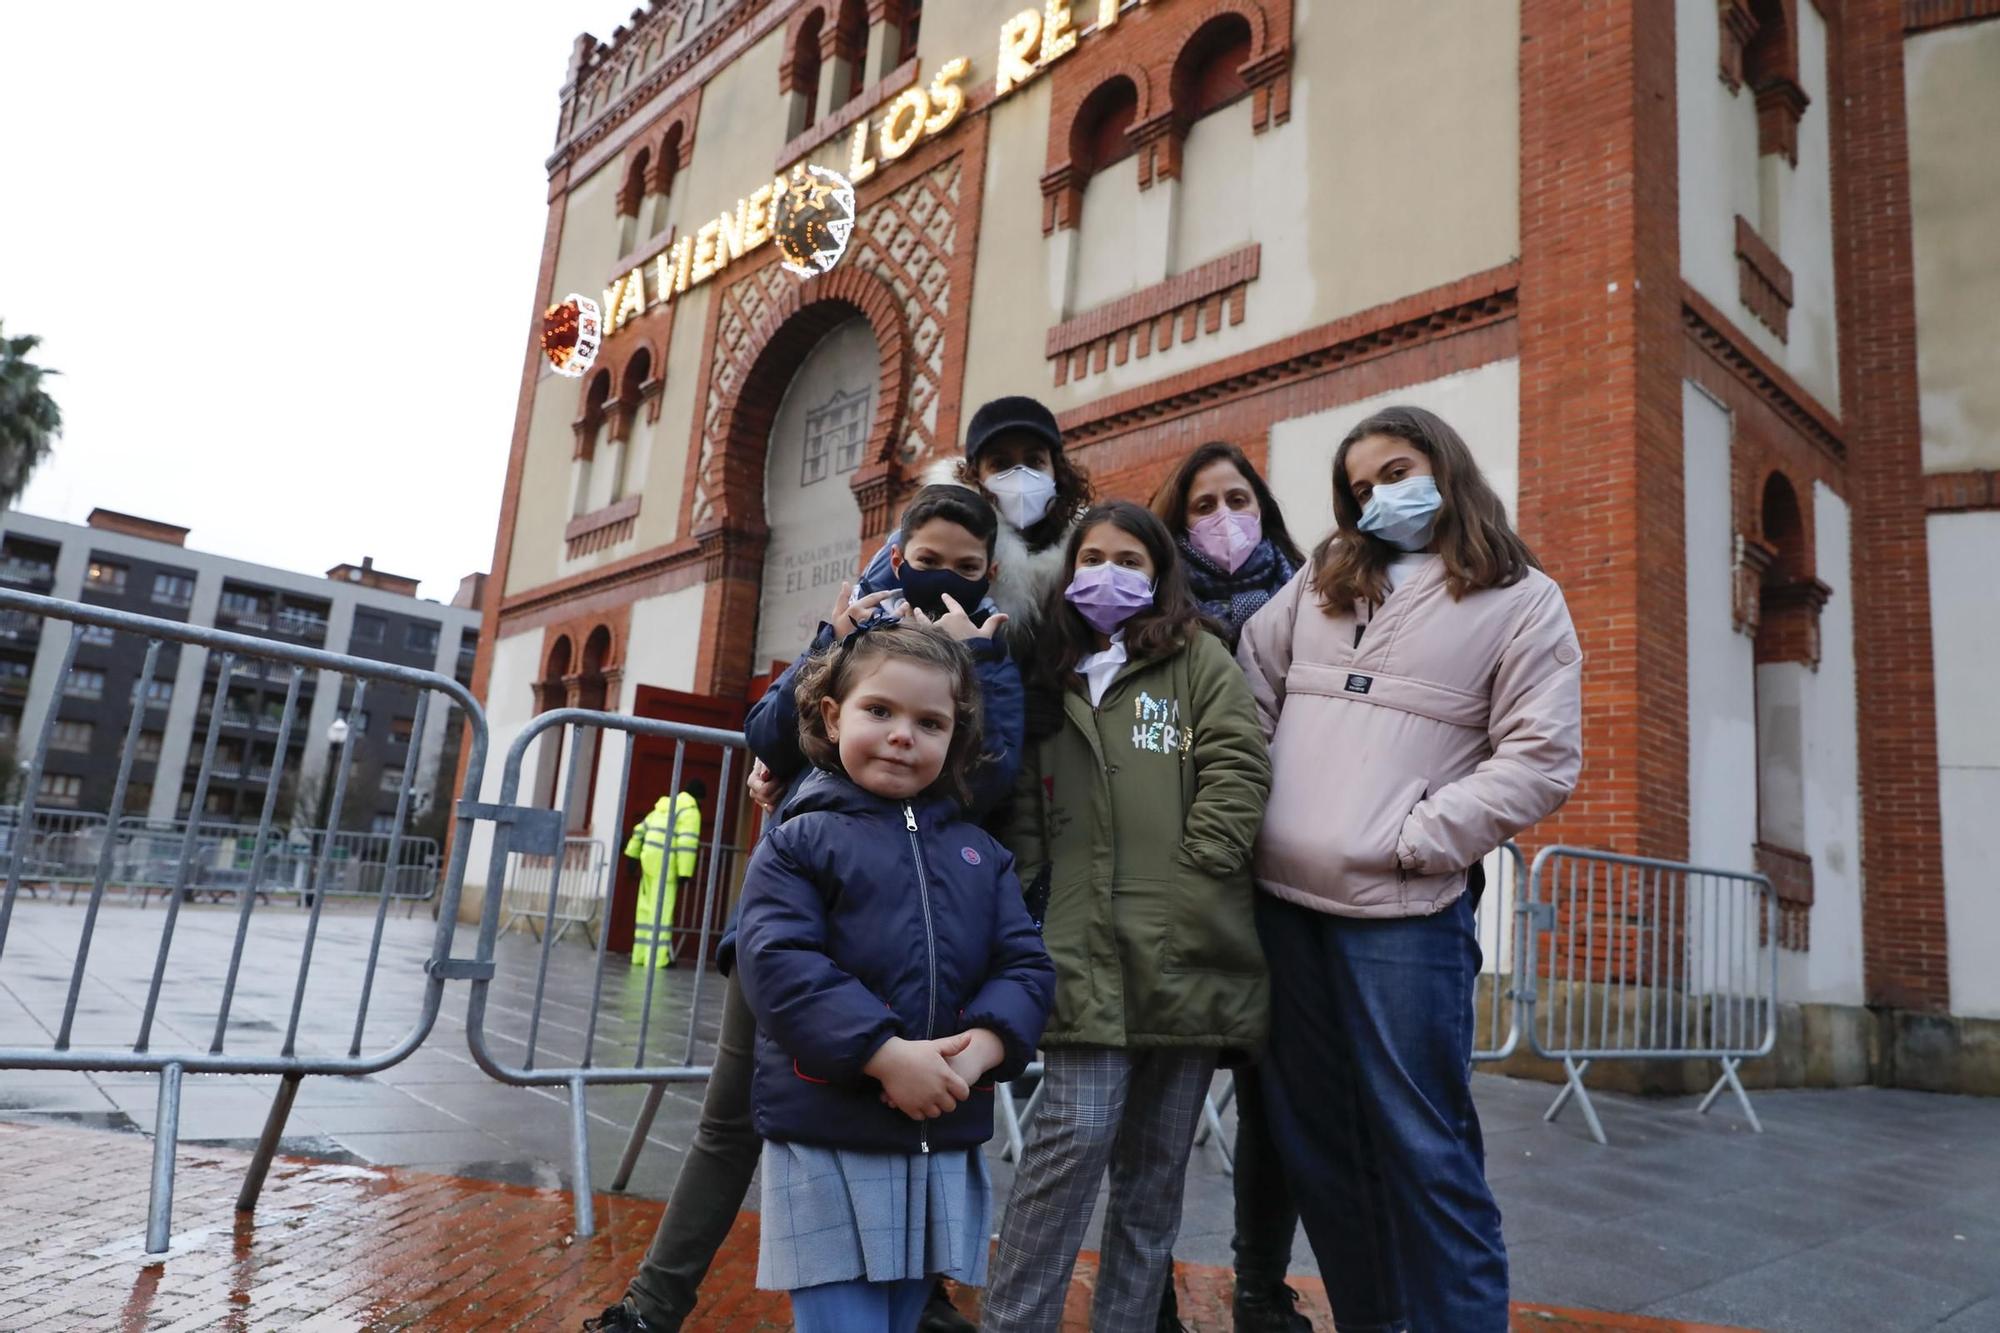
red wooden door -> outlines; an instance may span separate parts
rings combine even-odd
[[[687,744],[681,759],[681,783],[699,776],[709,791],[702,803],[702,849],[694,877],[679,887],[673,925],[683,931],[698,932],[706,906],[710,858],[720,852],[724,859],[717,873],[717,892],[725,896],[733,889],[748,839],[754,838],[758,824],[744,818],[744,759],[740,754],[732,760],[727,804],[728,828],[717,830],[714,815],[721,798],[721,750],[716,746]],[[623,857],[623,847],[633,828],[673,786],[676,744],[669,739],[636,737],[625,809],[611,849],[618,863],[608,924],[608,950],[627,953],[631,949],[641,874],[638,859]],[[634,710],[636,716],[732,731],[741,729],[747,708],[746,701],[660,689],[642,685],[637,688]],[[747,698],[760,699],[774,672],[752,682]],[[726,915],[719,913],[710,920],[717,933]],[[682,943],[691,936],[677,934],[677,957]]]

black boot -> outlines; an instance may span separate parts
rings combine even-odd
[[[651,1333],[661,1327],[647,1321],[627,1302],[622,1300],[617,1304],[606,1308],[600,1315],[585,1320],[582,1326],[586,1333]]]
[[[1298,1293],[1281,1283],[1273,1287],[1246,1287],[1240,1284],[1235,1287],[1233,1306],[1234,1327],[1237,1333],[1312,1333],[1312,1322],[1297,1310]]]
[[[1163,1295],[1156,1322],[1156,1333],[1187,1333],[1186,1327],[1180,1320],[1178,1316],[1177,1294],[1170,1275]]]
[[[918,1325],[919,1333],[976,1333],[975,1325],[954,1307],[944,1279],[935,1280]]]

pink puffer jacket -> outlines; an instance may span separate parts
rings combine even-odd
[[[1238,654],[1272,745],[1273,784],[1255,856],[1255,879],[1265,891],[1315,910],[1356,918],[1434,914],[1463,892],[1463,868],[1559,807],[1573,790],[1581,768],[1581,651],[1559,586],[1536,570],[1511,587],[1481,590],[1452,601],[1440,556],[1424,556],[1381,605],[1325,614],[1310,586],[1311,568],[1304,570],[1245,626]]]

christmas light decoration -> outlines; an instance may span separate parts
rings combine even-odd
[[[794,169],[773,205],[772,234],[780,250],[784,268],[804,279],[828,272],[843,256],[855,224],[855,193],[847,179],[831,169],[815,165],[803,165]]]
[[[599,305],[589,298],[572,293],[562,302],[551,306],[545,311],[541,341],[542,350],[556,373],[568,377],[580,377],[587,371],[597,356],[601,337],[601,315]]]

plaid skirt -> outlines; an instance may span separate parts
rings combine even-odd
[[[767,1141],[763,1149],[758,1287],[783,1291],[851,1280],[886,1282],[940,1275],[974,1287],[985,1283],[992,1215],[991,1185],[983,1153],[978,1148],[925,1154],[876,1153]]]

